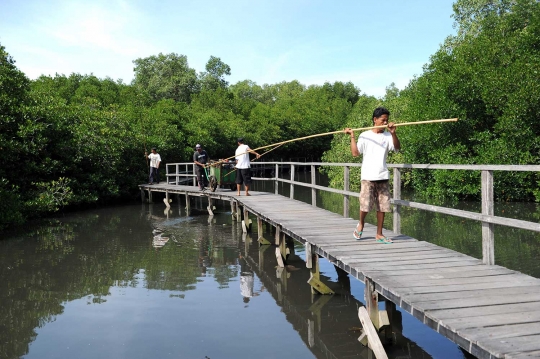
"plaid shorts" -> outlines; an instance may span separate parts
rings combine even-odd
[[[391,212],[390,201],[389,180],[377,181],[373,181],[361,180],[361,189],[359,198],[360,202],[360,211],[364,212],[368,212],[375,206],[376,211],[381,212]]]

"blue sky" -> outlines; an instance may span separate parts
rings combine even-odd
[[[306,85],[337,81],[352,82],[368,95],[382,96],[386,87],[393,82],[400,88],[406,86],[413,77],[422,73],[422,67],[447,36],[454,33],[452,15],[452,0],[325,0],[176,0],[151,1],[135,0],[84,0],[0,0],[0,42],[14,58],[17,66],[31,78],[46,75],[78,73],[121,79],[128,83],[133,79],[133,60],[161,53],[186,54],[190,67],[202,72],[210,55],[220,58],[231,67],[232,73],[228,80],[231,84],[248,79],[260,84],[296,80]]]

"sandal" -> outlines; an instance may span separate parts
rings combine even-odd
[[[376,240],[377,243],[389,244],[392,244],[393,242],[392,240],[386,237],[383,237]]]
[[[360,240],[363,233],[363,231],[358,231],[357,228],[358,226],[354,229],[353,234],[353,238],[357,240]]]

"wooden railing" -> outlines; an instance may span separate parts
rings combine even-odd
[[[533,222],[498,216],[494,216],[493,171],[540,172],[540,165],[468,165],[416,164],[388,164],[388,168],[393,168],[393,197],[391,201],[393,205],[393,231],[399,234],[401,230],[401,206],[408,207],[479,221],[482,225],[482,241],[483,263],[489,265],[495,264],[494,251],[494,224],[540,232],[540,224]],[[456,170],[481,171],[481,213],[450,208],[403,200],[401,198],[401,169]],[[252,169],[262,165],[274,167],[273,178],[252,177],[253,180],[268,181],[274,181],[275,194],[278,194],[279,183],[288,183],[290,187],[290,198],[294,198],[294,186],[301,186],[311,188],[312,205],[317,207],[316,191],[319,190],[343,195],[344,206],[343,217],[349,217],[349,200],[351,196],[358,197],[358,192],[350,192],[350,168],[362,166],[358,163],[285,162],[252,162]],[[316,167],[333,166],[343,167],[344,173],[344,189],[338,189],[322,186],[316,184]],[[168,184],[170,178],[175,178],[178,184],[180,177],[195,177],[192,163],[175,163],[166,165]],[[295,181],[295,175],[297,167],[310,167],[311,177],[311,183]],[[280,169],[287,165],[290,172],[290,179],[279,178]],[[185,166],[185,173],[179,173],[180,166]],[[174,166],[175,172],[169,172],[169,166]],[[193,186],[197,181],[193,178]],[[187,171],[191,167],[191,172]]]

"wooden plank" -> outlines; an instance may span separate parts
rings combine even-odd
[[[310,243],[306,242],[305,245],[305,252],[306,264],[306,268],[312,268],[312,246]]]
[[[501,339],[515,337],[533,335],[540,335],[540,322],[533,322],[533,323],[502,325],[491,327],[487,327],[480,331],[476,328],[459,330],[460,335],[470,338],[474,337],[475,341],[481,341],[485,339]]]
[[[538,322],[540,321],[540,310],[534,311],[528,310],[530,311],[519,313],[504,313],[495,315],[477,316],[471,316],[464,318],[451,318],[444,320],[444,325],[457,330],[461,329],[485,327],[488,326],[495,326],[503,324],[509,325],[512,324],[518,324]],[[539,341],[538,345],[540,345]]]
[[[484,306],[491,305],[497,305],[521,303],[531,303],[540,302],[540,293],[528,293],[526,294],[521,294],[518,296],[505,296],[489,295],[465,298],[457,298],[444,300],[422,301],[414,301],[414,308],[420,310],[425,311],[441,309],[446,309],[463,308]]]
[[[336,258],[343,261],[359,260],[365,263],[387,261],[397,262],[402,261],[406,261],[420,259],[448,258],[456,257],[463,258],[467,258],[467,256],[456,252],[452,253],[443,250],[433,251],[420,252],[420,253],[415,252],[406,254],[400,253],[386,254],[363,255],[341,256],[337,256]]]
[[[364,262],[359,261],[354,259],[350,261],[343,261],[343,263],[360,268],[368,268],[372,267],[374,268],[384,266],[397,266],[414,265],[421,266],[437,264],[442,266],[447,263],[455,262],[472,263],[477,263],[481,264],[480,260],[470,259],[467,257],[450,257],[446,258],[426,259],[405,260],[397,262],[390,259],[386,261]]]
[[[488,351],[494,355],[502,357],[502,355],[512,353],[520,353],[528,351],[540,351],[540,335],[532,335],[530,336],[507,338],[503,340],[499,339],[495,339],[485,340],[478,344],[479,347],[484,348]]]
[[[502,288],[495,288],[476,290],[472,291],[466,290],[462,290],[453,292],[425,293],[419,294],[415,293],[407,294],[406,297],[408,301],[417,302],[451,300],[462,298],[474,298],[490,296],[517,296],[534,293],[540,293],[540,286],[522,286],[524,287]]]
[[[409,293],[419,294],[432,293],[438,293],[468,290],[490,289],[499,288],[505,288],[529,286],[536,285],[534,281],[521,280],[523,281],[507,283],[509,282],[489,282],[481,283],[459,284],[447,285],[432,287],[428,286],[422,287],[413,287],[409,286],[405,287],[392,287],[391,290],[396,293],[401,293],[401,295],[405,295]]]
[[[540,358],[540,350],[538,351],[525,352],[517,353],[513,353],[505,355],[505,358],[508,359],[525,359],[536,358]]]
[[[378,268],[374,271],[364,268],[362,269],[364,273],[373,278],[379,275],[386,275],[394,277],[425,274],[432,275],[444,275],[446,273],[453,273],[457,276],[464,276],[458,274],[470,271],[473,275],[476,273],[487,270],[489,268],[493,268],[492,266],[486,267],[479,262],[475,262],[471,265],[451,267],[438,267],[426,268],[420,267],[398,270],[394,268]]]
[[[519,273],[515,271],[500,267],[496,268],[476,265],[466,268],[467,267],[453,268],[427,269],[413,269],[406,271],[391,271],[365,272],[365,274],[375,279],[394,278],[412,276],[417,277],[420,279],[424,278],[428,279],[447,278],[465,278],[482,276],[480,277],[495,275],[510,274]]]
[[[416,288],[421,287],[428,287],[432,288],[440,286],[447,286],[451,285],[485,283],[503,283],[507,282],[518,283],[524,283],[536,285],[540,285],[540,280],[517,273],[509,273],[505,274],[492,276],[456,278],[445,278],[421,279],[417,277],[405,278],[398,280],[393,279],[389,277],[385,278],[378,278],[378,282],[383,282],[387,285],[392,285],[396,288],[408,287],[412,287]]]
[[[365,307],[360,307],[358,313],[359,318],[361,322],[363,330],[367,335],[371,350],[373,351],[377,359],[388,359],[388,358],[383,347],[376,330],[371,322],[369,315]]]
[[[285,267],[282,256],[281,257],[281,252],[279,247],[278,246],[275,250],[276,260],[277,258],[278,267],[283,268]]]
[[[536,305],[532,303],[520,303],[508,304],[503,306],[499,305],[481,306],[462,308],[431,310],[425,312],[425,315],[438,321],[455,318],[468,318],[474,316],[483,316],[494,315],[502,313],[521,313],[529,311],[533,308],[537,307],[540,311],[540,296]]]

